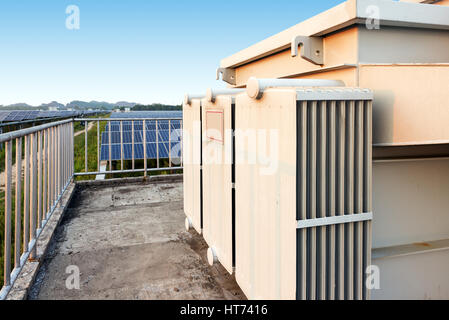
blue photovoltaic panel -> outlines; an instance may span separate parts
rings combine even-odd
[[[138,111],[136,112],[116,112],[112,113],[110,118],[122,119],[131,118],[133,119],[138,118],[148,118],[146,119],[155,118],[162,118],[169,119],[182,118],[182,111]]]
[[[5,120],[5,118],[7,118],[9,116],[10,112],[8,111],[3,111],[1,112],[0,113],[0,122]]]
[[[40,111],[29,111],[31,112],[27,112],[24,116],[23,120],[33,120],[37,118],[38,118],[39,112]]]
[[[3,120],[8,121],[15,121],[15,117],[16,118],[18,114],[21,114],[17,111],[13,111],[9,113],[8,116]]]
[[[162,142],[160,143],[147,143],[146,148],[147,155],[147,159],[157,159],[157,153],[159,152],[159,159],[169,158],[169,142]],[[121,148],[119,144],[111,144],[111,160],[116,161],[121,159]],[[143,146],[142,144],[134,144],[134,159],[139,160],[144,159]],[[132,160],[132,144],[123,144],[124,160]],[[101,147],[100,155],[101,161],[109,160],[109,145],[103,144]],[[176,158],[180,157],[180,147],[179,143],[175,143],[171,142],[172,154],[172,158]],[[159,149],[156,147],[159,146]]]
[[[162,130],[158,132],[159,137],[157,141],[160,142],[169,142],[169,137],[172,141],[180,141],[181,133],[176,130],[171,130],[171,138],[169,135],[169,130]],[[109,132],[103,132],[101,138],[102,144],[109,144],[109,133],[111,137],[111,144],[121,144],[121,133],[114,131]],[[156,142],[156,131],[146,131],[146,142]],[[134,131],[134,143],[143,143],[143,131]],[[132,132],[123,132],[123,144],[132,143]]]
[[[172,158],[180,157],[181,148],[180,141],[182,124],[182,111],[148,111],[136,112],[114,113],[111,116],[111,121],[105,126],[105,131],[101,133],[101,161],[109,160],[109,134],[111,137],[111,160],[116,161],[121,159],[121,136],[123,133],[123,160],[132,160],[132,139],[133,121],[134,123],[134,159],[139,160],[144,159],[143,144],[143,132],[145,131],[146,139],[146,153],[147,159],[156,159],[159,152],[159,159],[169,158],[169,141],[171,138]],[[156,139],[156,120],[146,120],[146,125],[144,131],[143,124],[143,120],[133,120],[138,118],[153,119],[157,118],[174,119],[172,120],[157,120],[158,134],[158,139]],[[114,121],[113,119],[134,119],[129,121],[123,121],[121,125],[119,121]],[[169,122],[171,129],[171,134],[169,131]],[[160,142],[157,145],[156,141]]]
[[[120,127],[120,122],[115,121],[111,121],[111,131],[132,131],[132,122],[124,121],[122,125],[122,130]],[[158,121],[158,126],[159,130],[168,130],[169,125],[168,121],[164,121],[160,120],[162,121]],[[172,129],[181,129],[181,120],[173,120],[169,123]],[[146,123],[146,130],[156,130],[156,121],[151,121],[147,120]],[[134,126],[134,131],[138,131],[143,129],[143,121],[135,121]],[[107,124],[104,131],[109,131],[109,124]]]
[[[19,110],[15,111],[0,111],[0,122],[12,122],[29,121],[39,119],[64,118],[73,117],[84,115],[96,114],[96,111],[37,111],[39,110],[33,111],[22,111]]]

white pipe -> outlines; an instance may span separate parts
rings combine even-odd
[[[216,97],[220,95],[234,95],[245,91],[245,89],[214,89],[208,88],[206,94],[206,100],[210,102],[215,102]]]
[[[201,99],[205,98],[204,94],[197,94],[189,95],[191,94],[186,94],[184,98],[184,105],[190,105],[193,99]]]
[[[247,83],[247,92],[248,96],[254,99],[258,99],[262,98],[264,90],[268,88],[281,87],[344,87],[345,83],[340,80],[334,80],[312,79],[258,79],[251,77]]]

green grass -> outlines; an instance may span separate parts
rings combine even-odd
[[[97,124],[95,121],[93,126],[88,132],[87,138],[88,148],[88,172],[97,172]],[[82,133],[74,138],[74,164],[75,172],[85,172],[85,133]],[[77,177],[77,180],[88,180],[95,179],[95,176],[84,176],[80,177]],[[100,121],[100,134],[104,131],[107,121]],[[81,130],[84,130],[84,126],[83,125]],[[74,130],[75,133],[80,130]]]

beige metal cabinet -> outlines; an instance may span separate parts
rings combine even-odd
[[[234,204],[235,194],[233,186],[235,177],[234,164],[234,140],[235,99],[234,95],[244,90],[235,89],[233,90],[221,90],[217,91],[209,90],[206,98],[202,100],[202,124],[204,136],[202,156],[203,154],[203,236],[209,246],[208,253],[209,264],[219,261],[229,273],[233,274],[234,260]]]
[[[374,215],[373,248],[374,264],[378,264],[386,278],[381,278],[381,289],[373,291],[372,298],[448,298],[449,287],[445,281],[437,279],[447,277],[438,264],[448,259],[449,251],[447,196],[443,193],[447,188],[447,158],[449,154],[449,89],[449,12],[448,1],[427,1],[349,0],[333,8],[268,38],[222,60],[219,71],[226,82],[235,87],[246,87],[249,77],[297,79],[340,79],[348,86],[373,89],[373,155],[375,159],[373,177],[374,185],[373,208]],[[410,288],[411,281],[422,284]],[[409,261],[415,261],[419,268],[410,265]],[[429,276],[426,270],[433,270],[434,275]],[[433,260],[428,257],[435,256],[439,255]]]
[[[193,227],[198,233],[202,234],[202,182],[201,159],[202,138],[201,125],[201,96],[192,97],[186,96],[183,106],[183,159],[184,173],[183,177],[184,201],[184,209],[186,216],[186,220],[185,224],[187,230]]]
[[[370,296],[364,285],[366,266],[370,265],[371,239],[371,114],[372,91],[347,88],[312,89],[284,88],[266,88],[262,95],[255,93],[254,86],[248,88],[249,95],[244,93],[238,95],[236,99],[235,143],[236,155],[236,269],[236,280],[249,299],[365,299]]]

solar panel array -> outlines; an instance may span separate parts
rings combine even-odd
[[[182,111],[137,111],[135,112],[115,112],[111,114],[111,118],[122,119],[130,118],[139,119],[146,119],[144,118],[151,119],[159,118],[172,119],[181,119],[182,117]]]
[[[96,111],[41,111],[35,110],[37,111],[0,111],[0,122],[18,122],[22,121],[43,119],[58,118],[64,118],[82,116],[86,116],[97,113]]]
[[[144,134],[145,132],[146,150],[147,159],[164,159],[169,158],[170,151],[173,158],[180,157],[181,149],[181,144],[182,112],[174,111],[150,111],[148,112],[139,112],[113,113],[110,118],[115,119],[174,119],[172,120],[145,120],[145,131],[143,127],[143,120],[123,121],[121,125],[119,121],[112,121],[105,127],[105,131],[101,135],[101,149],[100,157],[101,161],[109,160],[110,156],[113,161],[122,160],[122,150],[121,143],[123,143],[123,160],[140,160],[144,159]],[[133,155],[133,123],[134,125],[134,158]],[[111,138],[111,143],[109,146],[109,135]],[[157,125],[158,130],[156,130],[156,121]]]

